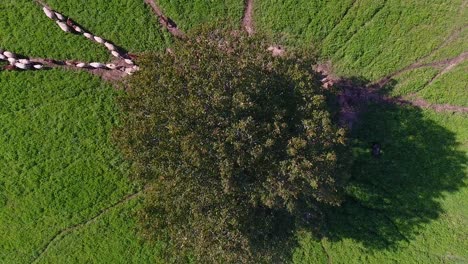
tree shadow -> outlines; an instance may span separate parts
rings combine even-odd
[[[380,250],[398,247],[402,242],[410,242],[429,223],[439,218],[444,212],[440,201],[448,194],[456,192],[467,185],[464,181],[467,159],[464,152],[459,150],[455,134],[428,118],[420,108],[412,106],[399,99],[387,96],[397,82],[393,80],[383,89],[365,88],[369,82],[360,78],[356,77],[340,81],[335,84],[338,88],[338,95],[330,93],[329,104],[342,106],[335,108],[336,121],[345,124],[351,124],[350,143],[353,153],[353,162],[350,171],[351,176],[346,186],[343,204],[339,207],[322,207],[322,214],[314,215],[310,224],[303,225],[286,218],[277,218],[278,223],[262,243],[257,243],[263,250],[276,251],[276,260],[282,263],[291,260],[293,251],[299,246],[296,235],[298,230],[305,230],[317,239],[326,238],[333,243],[345,239],[353,239],[370,250]],[[377,142],[382,151],[379,156],[372,155],[372,147]],[[319,212],[314,207],[310,212]]]
[[[319,232],[320,236],[324,236],[333,241],[349,238],[360,242],[369,249],[382,249],[396,247],[400,241],[411,241],[426,224],[438,218],[444,211],[440,202],[446,194],[456,192],[467,185],[464,182],[467,159],[464,152],[457,149],[458,144],[455,134],[426,117],[421,109],[410,105],[401,104],[396,101],[382,99],[393,87],[387,86],[379,96],[373,95],[364,97],[370,101],[364,105],[365,110],[359,117],[351,134],[354,158],[351,170],[351,178],[347,187],[343,205],[338,208],[326,208],[324,215],[324,223]],[[370,153],[373,142],[378,142],[382,149],[382,155],[375,157]],[[394,80],[391,84],[396,85]]]

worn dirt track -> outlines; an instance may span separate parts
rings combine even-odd
[[[145,3],[150,7],[153,12],[158,18],[160,24],[165,28],[175,37],[180,38],[178,39],[183,39],[186,37],[184,32],[183,32],[178,28],[176,23],[171,19],[165,16],[162,11],[160,7],[158,6],[154,0],[144,0]]]
[[[246,31],[249,35],[253,35],[255,31],[254,28],[254,21],[253,17],[254,7],[254,0],[245,0],[245,4],[244,13],[242,21],[242,25]]]
[[[421,98],[407,96],[403,101],[403,102],[425,109],[430,109],[435,111],[436,112],[443,112],[462,113],[468,113],[468,107],[450,105],[448,104],[434,104],[427,101]]]
[[[458,65],[462,63],[468,59],[468,52],[464,52],[459,55],[455,57],[439,61],[427,63],[416,62],[408,66],[389,75],[370,85],[370,86],[378,88],[382,88],[387,84],[394,78],[406,72],[417,69],[422,68],[428,67],[443,68],[437,78],[446,73]]]

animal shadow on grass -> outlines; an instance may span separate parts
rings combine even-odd
[[[437,219],[444,211],[440,203],[446,194],[456,192],[465,185],[463,180],[465,176],[464,169],[467,163],[465,153],[457,149],[457,143],[454,133],[425,117],[422,110],[414,106],[398,104],[387,100],[367,104],[351,135],[353,143],[354,160],[344,202],[340,208],[328,208],[324,215],[324,223],[319,233],[332,241],[338,241],[344,238],[350,238],[360,242],[369,249],[381,249],[398,247],[399,242],[404,241],[409,242],[423,229],[425,224]],[[378,142],[383,152],[379,157],[372,156],[372,145]],[[391,88],[387,87],[386,92]]]

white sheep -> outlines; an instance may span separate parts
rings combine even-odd
[[[111,53],[113,56],[118,58],[122,56],[121,55],[119,52],[115,51],[111,51]]]
[[[28,65],[23,63],[17,62],[14,64],[15,67],[20,69],[24,70],[28,69]]]
[[[12,63],[12,65],[16,63],[16,59],[14,58],[10,58],[6,59],[8,60],[11,65]]]
[[[104,42],[106,41],[101,38],[97,36],[94,36],[94,40],[99,43],[102,44],[106,43]]]
[[[47,17],[54,20],[58,18],[57,17],[53,11],[46,7],[43,7],[43,11]]]
[[[34,64],[33,67],[38,70],[42,69],[43,67],[43,65],[39,64]]]
[[[57,12],[55,12],[55,14],[58,20],[64,21],[65,19],[65,17],[61,14]]]
[[[84,35],[84,36],[89,39],[93,39],[93,35],[87,32],[86,32],[82,34]]]
[[[125,63],[130,65],[134,65],[134,62],[133,61],[129,59],[125,59],[125,61],[124,59]]]
[[[116,48],[113,44],[106,42],[103,44],[111,51],[115,51],[116,49]]]
[[[1,53],[0,54],[0,60],[6,60],[7,59],[6,56]]]
[[[56,21],[56,22],[61,29],[65,32],[70,32],[70,30],[69,26],[65,23],[60,21]]]
[[[132,75],[134,72],[135,71],[131,68],[125,68],[125,72],[129,75]]]
[[[96,68],[104,68],[105,66],[104,64],[96,62],[93,62],[89,64],[91,67]]]
[[[3,54],[5,56],[8,58],[16,58],[16,55],[13,53],[8,51],[4,51]]]
[[[86,67],[86,63],[79,63],[75,65],[77,66],[75,67],[82,68]]]
[[[113,70],[117,68],[118,67],[114,64],[106,64],[105,66],[109,69]]]
[[[18,62],[24,64],[30,64],[30,61],[27,59],[19,59]]]

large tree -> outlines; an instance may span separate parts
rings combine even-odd
[[[122,126],[115,135],[127,158],[133,163],[133,175],[148,182],[149,188],[144,211],[141,218],[145,233],[152,238],[169,240],[175,256],[190,256],[199,263],[249,262],[260,259],[267,260],[275,255],[262,250],[271,238],[292,225],[312,224],[321,205],[338,205],[340,201],[340,189],[347,174],[342,162],[345,146],[345,132],[333,123],[326,95],[311,68],[312,62],[307,54],[272,57],[261,39],[247,36],[242,33],[201,29],[193,34],[192,40],[176,42],[169,52],[147,54],[139,62],[142,69],[128,83],[128,93],[121,98],[120,104],[125,112]]]

